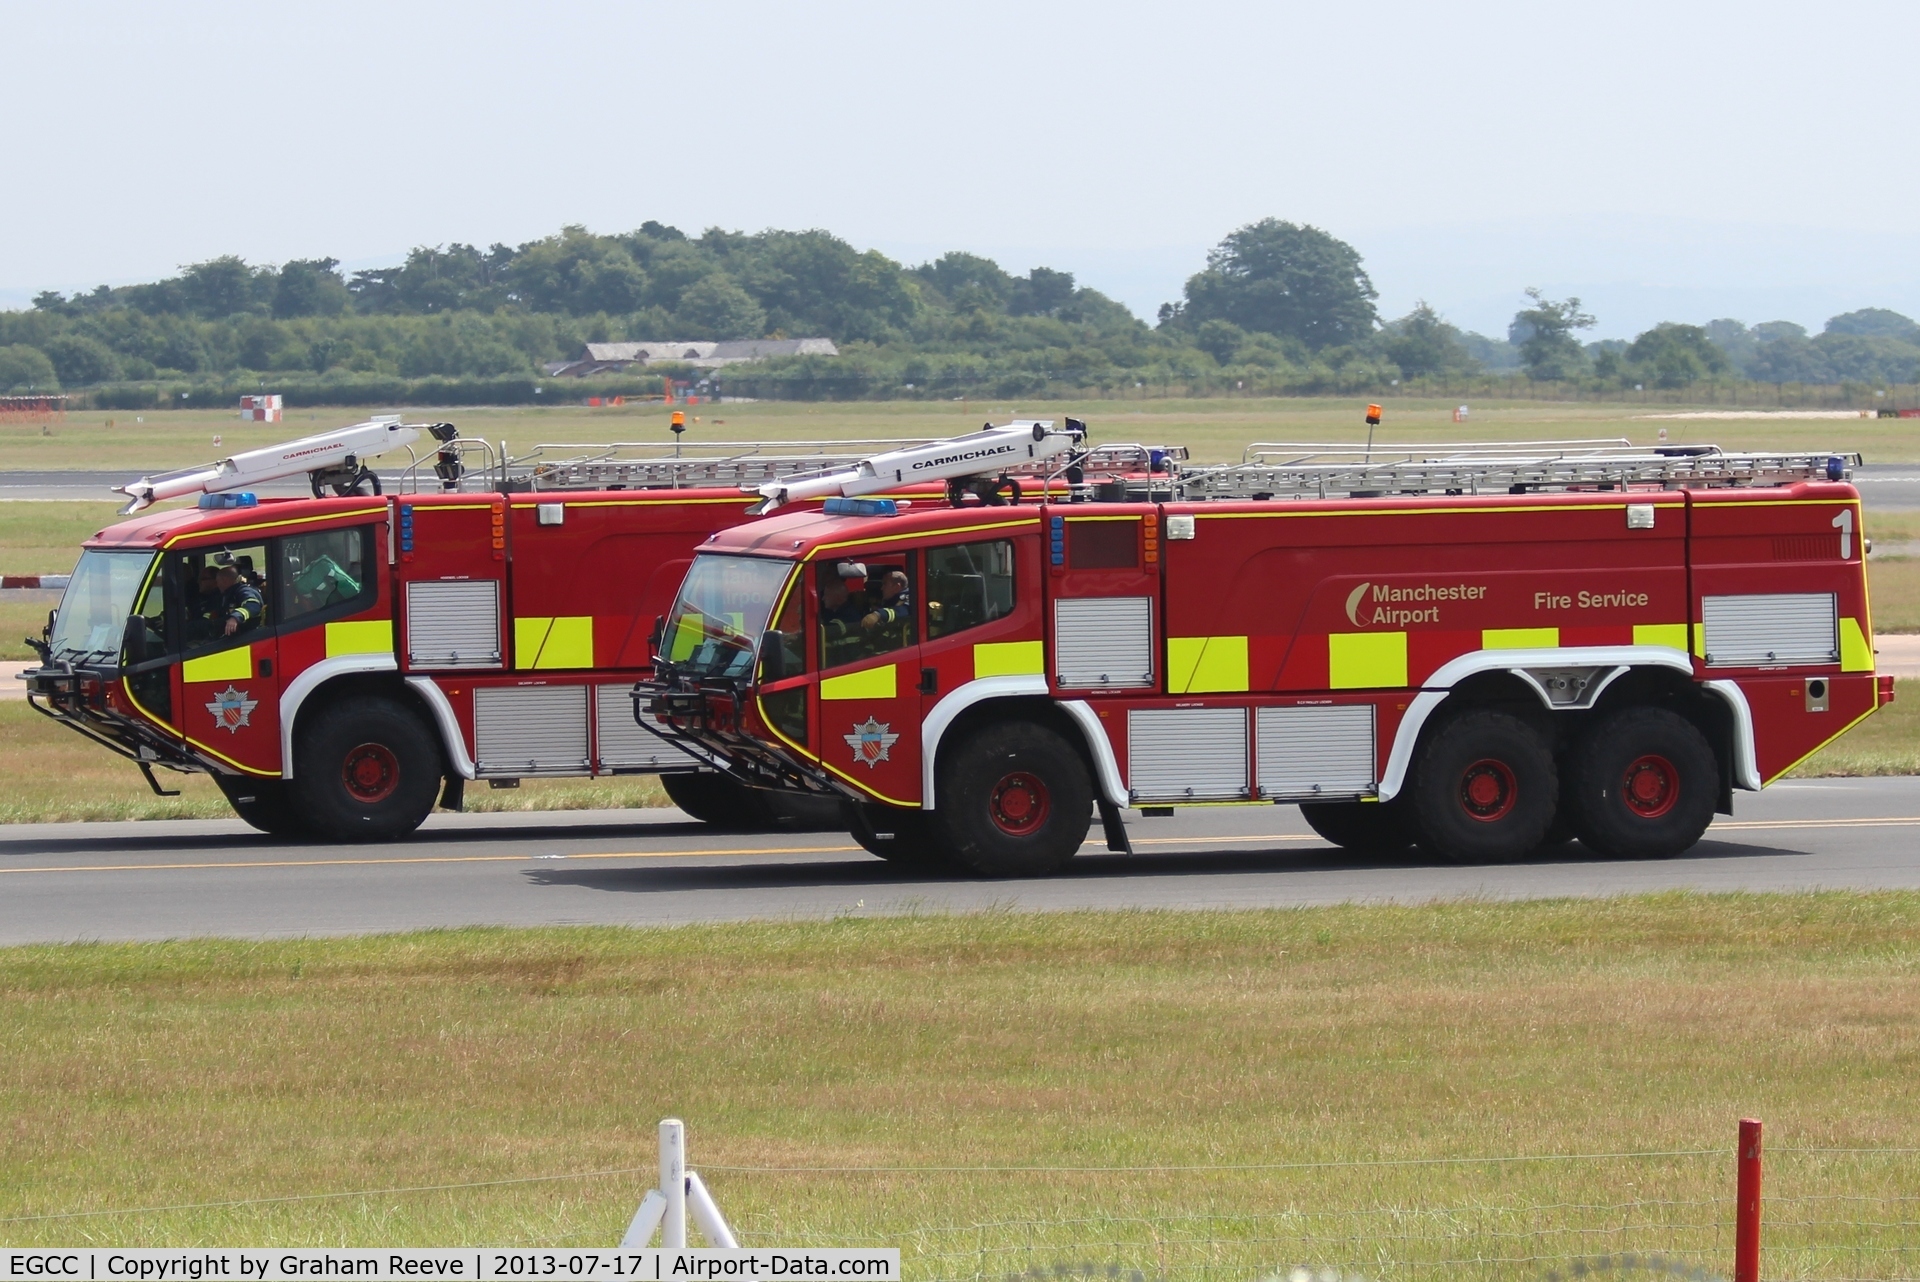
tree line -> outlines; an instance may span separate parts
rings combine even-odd
[[[36,296],[31,310],[0,312],[0,391],[123,387],[137,400],[161,385],[252,386],[255,379],[384,396],[402,380],[538,380],[541,363],[572,357],[588,341],[830,336],[842,358],[803,357],[728,370],[727,382],[755,393],[930,395],[971,388],[1012,395],[1056,384],[1103,389],[1133,386],[1255,387],[1272,392],[1346,389],[1516,371],[1537,380],[1591,387],[1683,387],[1705,380],[1819,383],[1920,381],[1920,325],[1896,313],[1872,308],[1833,318],[1817,336],[1790,322],[1661,324],[1629,341],[1582,341],[1595,322],[1577,298],[1551,299],[1534,289],[1501,338],[1462,331],[1423,302],[1406,315],[1384,321],[1359,252],[1316,227],[1267,218],[1230,232],[1151,325],[1067,272],[1041,267],[1016,275],[990,259],[957,250],[911,268],[821,231],[705,232],[695,237],[653,221],[625,234],[601,235],[576,226],[525,244],[421,246],[397,266],[344,273],[332,257],[256,266],[230,255],[195,264],[160,282]]]

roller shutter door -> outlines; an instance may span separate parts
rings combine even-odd
[[[500,582],[488,580],[413,581],[406,585],[407,658],[409,667],[435,669],[458,668],[497,668],[503,666],[500,636]]]
[[[1702,599],[1705,661],[1709,667],[1741,667],[1837,663],[1839,659],[1835,596],[1825,593],[1706,596]]]
[[[631,682],[595,686],[598,770],[602,772],[626,771],[635,772],[693,767],[697,764],[693,758],[643,728],[635,721]]]
[[[1262,798],[1305,799],[1327,796],[1355,796],[1373,791],[1375,784],[1375,709],[1370,705],[1331,707],[1260,708],[1256,714],[1257,774]]]
[[[475,689],[476,772],[479,777],[517,777],[537,775],[582,775],[588,773],[586,686],[485,687]]]
[[[1144,688],[1152,686],[1155,678],[1152,598],[1147,597],[1065,598],[1055,600],[1055,676],[1058,687],[1070,689]]]
[[[1132,710],[1128,717],[1129,786],[1135,802],[1153,802],[1240,799],[1249,795],[1247,710],[1238,708]]]

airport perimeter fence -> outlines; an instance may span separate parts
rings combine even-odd
[[[1184,1165],[747,1166],[694,1162],[742,1247],[899,1247],[908,1282],[1560,1282],[1732,1279],[1736,1282],[1920,1282],[1920,1147],[1770,1147],[1744,1189],[1736,1150],[1730,1147],[1663,1151]],[[438,1185],[259,1197],[227,1202],[0,1217],[0,1240],[17,1240],[27,1226],[98,1245],[154,1238],[173,1215],[222,1207],[227,1235],[336,1240],[351,1211],[331,1226],[318,1204],[343,1202],[396,1210],[401,1201],[445,1199],[458,1219],[487,1219],[485,1204],[508,1202],[538,1221],[543,1190],[566,1207],[552,1236],[486,1245],[594,1250],[611,1247],[656,1171],[640,1166]],[[303,1228],[260,1229],[289,1208],[300,1208]]]
[[[1743,1219],[1737,1210],[1735,1153],[1719,1150],[1151,1169],[1043,1168],[814,1170],[813,1180],[914,1181],[924,1201],[964,1207],[969,1193],[953,1181],[1018,1180],[1030,1190],[1034,1215],[950,1217],[879,1240],[867,1234],[812,1231],[786,1216],[746,1216],[734,1225],[743,1246],[806,1237],[810,1245],[899,1245],[906,1276],[918,1282],[1334,1282],[1477,1282],[1662,1277],[1809,1282],[1920,1279],[1920,1149],[1788,1148],[1769,1151],[1759,1221],[1759,1269],[1744,1276],[1735,1266]],[[715,1187],[800,1172],[706,1166]],[[1045,1204],[1105,1203],[1099,1213],[1046,1214]],[[1074,1186],[1099,1177],[1114,1182],[1100,1196]]]

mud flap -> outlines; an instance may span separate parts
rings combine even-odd
[[[450,811],[459,812],[464,808],[464,778],[456,774],[451,774],[446,778],[442,794],[438,803],[439,808]]]
[[[1134,854],[1124,823],[1121,808],[1102,798],[1098,804],[1108,851],[1130,855]]]
[[[138,766],[155,795],[163,797],[180,796],[180,790],[167,790],[162,788],[154,774],[151,764],[142,760],[137,762]]]

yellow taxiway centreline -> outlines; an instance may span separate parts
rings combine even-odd
[[[631,852],[589,852],[562,855],[528,854],[449,856],[404,856],[389,858],[345,858],[294,860],[253,860],[12,867],[0,866],[0,875],[73,872],[160,871],[493,863],[554,862],[685,857],[756,856],[860,852],[858,845],[804,846],[800,847],[687,849]],[[1284,834],[1243,836],[1141,839],[1134,844],[1183,844],[1187,845],[1319,840],[1311,835]]]
[[[860,852],[858,845],[607,852],[589,852],[561,855],[527,854],[290,860],[264,860],[13,867],[0,866],[0,875],[140,871],[164,871],[495,863],[558,862],[601,860],[738,856],[765,856]],[[1718,822],[1708,832],[1806,829],[1850,827],[1920,826],[1920,816],[1910,817]],[[1182,846],[1320,841],[1312,834],[1256,834],[1198,837],[1137,838],[1133,845],[1178,845]]]

